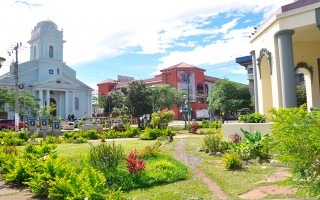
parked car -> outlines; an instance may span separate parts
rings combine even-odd
[[[5,119],[0,119],[0,130],[7,129],[15,129],[15,120]],[[19,122],[19,129],[23,128],[24,126],[23,122]]]
[[[122,120],[112,120],[111,127],[111,129],[118,130],[124,130],[124,125]]]

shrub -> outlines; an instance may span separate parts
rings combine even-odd
[[[97,130],[93,129],[89,130],[80,131],[82,137],[86,138],[90,140],[98,139],[98,134]]]
[[[222,123],[219,119],[218,121],[213,121],[209,124],[209,128],[211,128],[218,129],[222,127]]]
[[[148,166],[145,171],[146,175],[147,178],[143,184],[145,186],[149,186],[167,183],[171,183],[178,180],[183,180],[187,178],[188,176],[188,168],[174,159],[170,156],[165,155],[162,157],[160,157],[152,162],[148,163]]]
[[[202,128],[209,128],[209,121],[207,120],[203,120],[201,124]]]
[[[85,143],[87,142],[87,138],[85,138],[81,136],[77,137],[73,142],[74,144],[78,144]]]
[[[172,128],[168,126],[164,131],[164,135],[165,135],[170,137],[171,135],[171,137],[176,135],[176,132],[172,130]]]
[[[61,140],[57,137],[50,135],[46,137],[45,142],[45,143],[52,144],[57,144],[61,143]]]
[[[223,163],[227,169],[233,169],[231,170],[240,169],[242,168],[242,162],[239,154],[235,152],[231,151],[229,152],[227,152],[224,156],[222,162],[223,160]]]
[[[126,159],[127,164],[127,168],[130,174],[138,174],[145,168],[145,164],[143,160],[138,156],[136,151],[130,151],[130,152]]]
[[[211,133],[205,136],[204,141],[204,145],[203,145],[205,149],[207,149],[211,152],[224,152],[228,147],[227,142],[223,142],[222,139],[222,133],[221,129],[217,130],[214,130],[212,129]],[[213,131],[215,132],[212,132]]]
[[[256,158],[265,159],[270,158],[269,152],[270,148],[271,137],[267,134],[266,133],[263,137],[259,131],[257,131],[252,134],[242,129],[240,130],[243,132],[245,140],[247,145],[247,149],[246,150],[249,158]]]
[[[266,120],[266,116],[262,114],[255,112],[255,113],[243,115],[240,115],[238,120],[239,122],[254,123],[264,123]]]
[[[231,140],[231,143],[235,143],[234,144],[242,142],[241,141],[241,136],[236,133],[234,134],[233,134],[229,136]]]
[[[140,156],[142,156],[144,158],[154,158],[160,153],[161,149],[161,143],[159,142],[157,142],[151,146],[149,145],[145,147],[141,152],[140,150]]]
[[[22,131],[18,133],[18,138],[24,140],[25,142],[29,139],[28,135],[26,131]]]
[[[15,134],[11,131],[7,131],[9,132],[2,132],[1,138],[2,137],[1,141],[2,145],[13,146],[21,146],[25,144],[25,140],[24,139],[20,139],[18,134]]]
[[[112,170],[117,169],[116,168],[124,157],[123,151],[123,147],[120,145],[116,145],[114,141],[110,143],[103,143],[96,146],[91,145],[89,153],[89,162],[93,167],[102,172],[106,175],[112,173]],[[107,175],[106,178],[108,177]]]
[[[144,132],[140,136],[141,139],[149,139],[153,140],[158,138],[158,137],[162,135],[162,131],[158,128],[153,129],[149,127],[145,128]]]
[[[49,191],[51,182],[55,180],[56,177],[62,177],[66,174],[68,173],[72,173],[72,170],[70,170],[70,166],[63,160],[59,159],[54,159],[50,156],[46,156],[46,158],[41,160],[43,161],[37,163],[37,171],[32,174],[32,176],[27,183],[27,185],[29,185],[31,191],[37,195],[38,196],[42,197],[46,197],[49,195]]]
[[[198,129],[198,123],[195,122],[191,124],[190,129],[191,134],[192,133],[196,133]]]
[[[126,137],[127,137],[131,138],[139,135],[140,133],[140,129],[137,127],[131,127],[130,124],[126,124],[125,127],[125,131],[126,129],[125,133]]]
[[[289,166],[289,169],[292,174],[290,180],[293,185],[298,186],[300,191],[312,197],[319,197],[320,193],[319,176],[320,178],[320,136],[319,132],[320,128],[320,111],[315,110],[308,112],[305,105],[303,105],[298,108],[274,109],[272,111],[272,120],[274,121],[273,130],[273,136],[275,139],[274,149],[278,156],[279,161]]]

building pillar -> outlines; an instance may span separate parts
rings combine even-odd
[[[68,103],[69,96],[68,95],[68,91],[65,91],[65,117],[63,118],[67,118],[67,117],[69,113],[67,112],[69,112]]]
[[[42,106],[43,106],[43,90],[39,90],[39,97],[40,101],[39,99],[39,105]]]
[[[46,98],[47,106],[50,106],[50,90],[46,90]]]
[[[281,78],[282,98],[283,108],[297,107],[296,92],[296,86],[295,77],[294,62],[293,51],[292,36],[295,32],[292,30],[281,30],[275,34],[275,38],[276,37],[278,41],[279,59]]]
[[[88,114],[88,118],[91,118],[92,116],[92,105],[91,101],[92,103],[92,99],[91,95],[88,95],[88,101],[87,99],[88,103],[88,108],[87,106],[88,110],[87,112]]]
[[[70,114],[75,114],[75,101],[74,92],[72,92],[74,91],[70,92],[71,96],[71,111],[72,113]]]
[[[252,57],[253,74],[254,82],[254,92],[255,108],[255,112],[259,112],[259,107],[258,94],[257,79],[256,61],[256,57],[254,49],[253,51],[250,52],[250,53]]]

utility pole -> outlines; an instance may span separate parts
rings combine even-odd
[[[15,120],[15,132],[18,132],[19,130],[19,119],[20,121],[19,112],[19,78],[18,73],[19,75],[18,68],[18,50],[20,46],[21,48],[21,44],[17,43],[15,47],[13,48],[12,52],[12,54],[15,50],[16,60],[13,64],[14,71],[13,72],[15,79],[15,116],[14,114]],[[11,54],[9,51],[9,56],[11,56]]]

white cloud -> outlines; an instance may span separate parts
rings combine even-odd
[[[231,70],[233,74],[239,74],[246,75],[247,73],[247,72],[244,67],[238,67],[240,68],[233,69]]]
[[[49,19],[55,22],[59,28],[64,30],[64,37],[66,41],[64,51],[64,61],[70,65],[90,61],[107,56],[113,56],[123,53],[125,48],[141,46],[142,53],[163,53],[180,39],[185,36],[205,34],[214,36],[218,33],[225,33],[224,41],[218,41],[206,46],[196,46],[193,51],[185,52],[173,52],[162,58],[162,63],[159,68],[183,61],[192,64],[200,65],[206,63],[212,64],[234,59],[234,57],[249,51],[245,46],[246,42],[243,37],[245,30],[230,31],[237,23],[236,19],[226,24],[220,29],[214,28],[203,30],[198,27],[199,23],[207,24],[206,17],[213,17],[222,12],[229,12],[230,14],[250,12],[256,12],[268,8],[266,12],[273,11],[272,7],[278,7],[283,4],[293,2],[293,0],[254,1],[250,0],[204,0],[197,2],[193,0],[168,0],[156,1],[144,0],[128,1],[124,0],[112,1],[93,0],[89,1],[41,0],[26,0],[22,1],[2,0],[1,5],[2,10],[0,13],[1,23],[0,56],[5,57],[9,60],[14,59],[7,56],[6,50],[12,50],[12,44],[21,41],[26,48],[20,48],[19,59],[22,62],[29,60],[29,47],[27,43],[31,36],[31,30],[38,22]],[[195,42],[185,42],[190,47],[194,46]],[[6,71],[9,61],[0,72]]]

